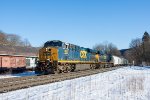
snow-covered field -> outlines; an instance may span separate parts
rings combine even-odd
[[[23,89],[11,92],[0,94],[0,100],[150,100],[150,68],[146,67],[125,67],[113,71],[102,73],[84,77],[54,83],[45,85],[37,86],[25,89]]]
[[[36,75],[34,71],[27,71],[29,72],[25,72],[16,74],[10,74],[4,75],[0,75],[0,79],[5,78],[18,77],[31,76]]]

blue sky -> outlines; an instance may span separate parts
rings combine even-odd
[[[111,42],[117,46],[120,49],[128,48],[131,40],[137,37],[141,37],[146,30],[150,34],[150,0],[0,0],[0,30],[7,33],[14,33],[19,35],[23,38],[27,38],[33,46],[41,46],[45,42],[49,40],[60,40],[81,46],[86,47],[92,48],[95,44],[102,43],[105,41]]]

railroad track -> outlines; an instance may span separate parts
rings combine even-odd
[[[42,85],[50,83],[57,82],[61,81],[66,80],[77,78],[91,75],[104,72],[114,70],[122,67],[122,66],[120,67],[104,68],[99,69],[79,71],[66,73],[56,74],[45,75],[39,76],[31,76],[16,78],[12,78],[0,79],[0,93],[5,93],[11,91],[20,89],[27,88],[34,86]]]

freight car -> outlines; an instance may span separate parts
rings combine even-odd
[[[25,69],[26,64],[25,61],[25,57],[20,55],[14,55],[0,54],[0,73],[4,73],[9,71],[14,72],[23,72],[26,68]]]
[[[114,56],[112,56],[112,61],[114,64],[114,66],[126,66],[128,64],[128,60],[125,59],[125,58]]]
[[[33,71],[35,69],[37,60],[37,56],[27,56],[26,59],[26,70],[30,70]]]
[[[109,60],[101,61],[99,52],[96,51],[91,49],[82,47],[75,45],[67,43],[58,40],[54,40],[52,41],[47,41],[44,45],[44,47],[39,50],[39,61],[37,63],[37,67],[35,69],[35,73],[40,74],[44,74],[55,73],[55,72],[59,73],[63,72],[74,71],[76,69],[76,65],[79,64],[89,64],[91,69],[95,69],[101,67],[106,67],[104,66],[112,67],[114,64],[111,60],[112,57],[111,56]],[[108,56],[107,54],[107,58],[109,58]]]

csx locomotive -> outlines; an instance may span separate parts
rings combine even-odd
[[[109,67],[114,65],[113,64],[111,61],[111,56],[103,56],[103,60],[99,52],[96,51],[91,49],[82,47],[68,43],[63,42],[58,40],[55,40],[51,41],[47,41],[44,45],[44,47],[39,50],[39,59],[37,63],[37,67],[35,69],[35,73],[40,74],[46,74],[58,72],[57,73],[72,71],[71,72],[75,71],[77,63],[78,64],[89,64],[91,69],[95,69],[100,67],[109,66]]]

